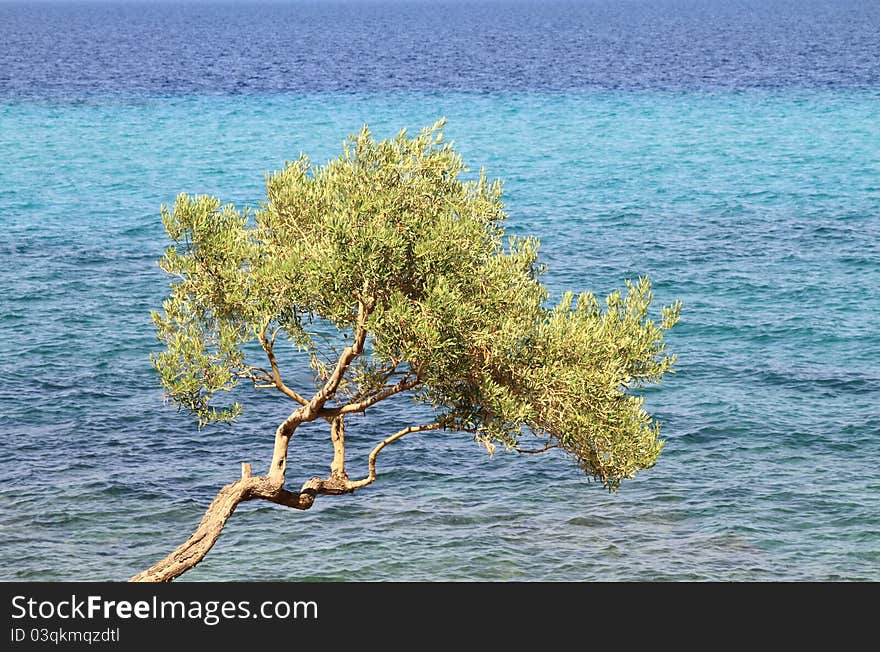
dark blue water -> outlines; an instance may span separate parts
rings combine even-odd
[[[731,89],[797,87],[875,87],[880,80],[880,3],[848,0],[591,0],[568,2],[316,0],[311,2],[231,3],[128,2],[0,4],[0,22],[4,27],[0,50],[0,97],[66,98],[110,94],[238,94],[451,90],[484,92],[673,89]]]
[[[164,403],[147,355],[157,348],[148,314],[161,303],[167,284],[155,263],[166,243],[157,208],[181,191],[210,193],[242,205],[256,205],[263,195],[263,174],[304,151],[320,162],[338,153],[341,138],[368,122],[381,137],[448,117],[448,133],[470,164],[505,180],[510,231],[540,236],[551,291],[590,289],[602,295],[641,273],[653,277],[659,301],[684,300],[683,320],[671,337],[680,372],[648,395],[648,408],[663,421],[667,447],[658,465],[610,496],[560,456],[488,456],[465,434],[414,435],[382,453],[379,482],[353,496],[321,498],[309,513],[251,503],[240,507],[209,557],[187,579],[515,580],[880,580],[880,334],[880,2],[696,2],[599,0],[554,4],[397,2],[248,4],[104,3],[0,4],[0,502],[0,576],[4,579],[123,579],[164,555],[188,535],[218,487],[234,478],[243,459],[260,471],[270,458],[272,433],[289,406],[241,392],[248,408],[238,424],[202,430]],[[350,424],[354,452],[427,415],[407,402],[396,402]],[[291,448],[290,484],[325,471],[330,452],[326,434],[318,426],[300,430]],[[290,376],[304,390],[309,375]]]

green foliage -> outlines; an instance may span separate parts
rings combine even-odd
[[[466,169],[451,145],[442,139],[442,121],[410,138],[405,131],[391,139],[376,142],[366,128],[345,142],[340,158],[316,167],[304,156],[267,177],[267,203],[249,215],[208,197],[179,196],[172,210],[163,209],[163,222],[173,242],[159,264],[175,279],[162,313],[153,314],[158,335],[167,348],[152,358],[170,398],[204,422],[234,418],[241,407],[216,408],[214,395],[260,373],[247,362],[244,345],[276,330],[311,355],[318,385],[326,379],[339,354],[315,333],[317,324],[330,324],[350,340],[361,319],[368,338],[365,352],[348,367],[334,403],[339,406],[375,397],[400,380],[414,380],[413,397],[433,406],[445,428],[469,431],[492,450],[496,444],[515,449],[524,435],[533,435],[573,456],[586,473],[613,488],[637,471],[653,465],[662,447],[658,426],[643,409],[643,399],[631,391],[659,381],[675,361],[664,352],[663,333],[678,320],[679,304],[663,309],[660,325],[647,318],[652,296],[647,278],[628,284],[626,296],[615,292],[601,306],[593,294],[565,295],[557,306],[547,309],[548,294],[542,283],[536,239],[504,237],[500,182],[489,182],[482,171],[474,180],[462,180]]]

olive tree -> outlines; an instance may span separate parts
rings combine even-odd
[[[664,307],[657,322],[647,317],[653,294],[648,279],[643,277],[599,301],[592,293],[565,293],[554,306],[541,279],[537,239],[505,236],[501,184],[481,173],[469,175],[458,152],[442,137],[442,121],[411,138],[405,130],[392,139],[376,141],[367,128],[345,140],[340,157],[317,167],[304,155],[267,177],[267,199],[258,209],[243,212],[212,197],[179,195],[172,209],[162,208],[162,221],[172,241],[159,265],[172,278],[169,296],[153,318],[163,349],[152,358],[168,397],[202,424],[233,421],[243,407],[224,398],[241,381],[291,404],[289,415],[275,428],[272,455],[266,473],[256,475],[243,463],[241,476],[220,489],[192,536],[166,557],[131,580],[168,582],[199,562],[211,548],[239,503],[258,499],[301,510],[311,508],[317,496],[350,494],[375,482],[380,451],[400,438],[431,430],[468,433],[492,452],[498,447],[527,454],[560,448],[588,475],[614,491],[622,480],[654,465],[662,448],[657,421],[646,413],[638,389],[670,372],[674,357],[666,353],[662,335],[678,321],[680,304]],[[346,453],[346,419],[402,393],[429,407],[413,412],[433,417],[384,434],[360,466],[365,475],[352,477]],[[290,442],[299,427],[310,422],[325,423],[333,452],[326,477],[312,477],[294,492],[286,487]],[[300,350],[298,359],[311,366],[312,387],[294,387],[280,362],[282,347]],[[338,337],[329,339],[321,334],[330,328]]]

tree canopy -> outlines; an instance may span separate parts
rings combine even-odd
[[[316,166],[305,155],[266,177],[267,200],[255,210],[239,210],[212,197],[179,195],[172,209],[162,208],[163,223],[172,241],[159,265],[173,278],[164,309],[152,315],[164,349],[152,357],[168,396],[202,423],[234,420],[243,407],[224,398],[243,379],[257,389],[277,391],[297,408],[278,429],[273,464],[281,463],[270,493],[282,491],[287,439],[280,451],[278,438],[300,423],[325,418],[331,425],[337,494],[350,491],[375,480],[375,453],[401,433],[384,440],[370,457],[370,478],[350,482],[344,469],[344,418],[403,392],[434,410],[434,421],[409,427],[403,434],[429,429],[467,432],[493,452],[497,446],[526,453],[561,448],[589,475],[614,490],[622,480],[655,464],[662,447],[658,424],[645,410],[638,389],[661,380],[675,361],[665,350],[663,334],[678,321],[680,304],[661,308],[658,322],[648,317],[653,295],[648,278],[640,278],[600,300],[590,293],[566,293],[554,304],[543,282],[536,238],[505,236],[501,182],[488,180],[484,170],[472,175],[452,145],[443,139],[442,121],[411,137],[404,129],[394,138],[376,141],[366,127],[345,141],[339,158]],[[308,355],[315,386],[291,387],[285,380],[275,350],[283,341]],[[327,327],[336,331],[338,339],[321,336]]]

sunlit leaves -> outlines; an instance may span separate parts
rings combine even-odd
[[[505,239],[500,183],[469,172],[452,146],[443,139],[441,122],[411,137],[404,130],[395,137],[377,142],[366,128],[344,142],[341,156],[321,166],[302,156],[266,178],[267,201],[252,213],[241,212],[210,197],[178,197],[172,210],[163,210],[163,222],[173,242],[160,264],[174,279],[163,313],[154,315],[158,335],[167,348],[153,358],[170,398],[205,422],[233,417],[239,407],[216,408],[213,395],[230,389],[251,370],[242,347],[271,330],[307,351],[317,384],[328,378],[341,350],[321,332],[330,329],[350,339],[360,314],[368,336],[365,352],[347,368],[335,396],[336,406],[380,396],[401,379],[415,379],[414,398],[433,406],[445,428],[467,431],[488,448],[518,448],[521,438],[533,436],[570,454],[587,474],[615,489],[620,480],[654,464],[662,447],[657,423],[644,411],[642,398],[633,391],[663,378],[675,360],[664,351],[663,333],[678,321],[679,304],[661,309],[659,325],[648,317],[653,297],[646,277],[627,284],[626,293],[612,292],[602,303],[590,293],[564,295],[557,305],[549,307],[535,238]]]

